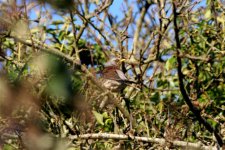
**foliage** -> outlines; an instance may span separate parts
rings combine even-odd
[[[67,149],[169,149],[182,149],[188,145],[179,144],[183,141],[198,145],[198,141],[204,145],[201,149],[219,146],[223,147],[225,132],[225,86],[224,82],[225,74],[225,49],[224,40],[225,34],[224,5],[223,1],[208,1],[204,3],[197,1],[138,1],[134,3],[130,1],[123,1],[123,11],[120,15],[112,10],[116,2],[110,1],[86,1],[74,0],[57,2],[50,0],[26,1],[2,2],[0,12],[0,121],[0,143],[1,149]],[[128,86],[120,93],[111,92],[103,86],[99,72],[104,68],[104,64],[112,58],[117,58],[119,66],[133,84]],[[133,137],[159,138],[161,140],[137,140]],[[113,133],[116,137],[103,135]],[[98,137],[93,137],[94,133],[99,133]],[[123,136],[127,136],[126,140]]]

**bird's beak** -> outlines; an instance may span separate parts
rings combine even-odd
[[[122,63],[126,61],[126,59],[121,59],[119,60],[121,64]]]

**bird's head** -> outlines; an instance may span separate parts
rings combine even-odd
[[[120,69],[120,67],[119,67],[122,62],[123,61],[117,58],[113,58],[104,64],[104,68],[101,72],[102,77],[105,78],[115,80],[127,80],[127,79],[124,74]]]
[[[125,59],[121,59],[114,57],[112,58],[104,64],[104,67],[116,66],[119,67],[124,60]]]

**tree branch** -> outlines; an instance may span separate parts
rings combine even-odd
[[[101,139],[108,140],[106,139],[124,140],[128,140],[132,139],[134,141],[142,142],[157,143],[161,145],[165,145],[167,143],[165,142],[169,142],[171,143],[175,146],[182,147],[185,149],[196,149],[207,150],[209,149],[214,150],[218,149],[215,147],[202,145],[201,143],[193,143],[182,141],[176,141],[178,140],[173,141],[166,141],[165,139],[161,138],[151,138],[147,137],[131,136],[120,134],[102,133],[91,133],[93,134],[88,134],[78,135],[80,136],[74,135],[69,137],[70,140],[87,139]]]
[[[146,3],[142,8],[139,20],[138,20],[136,29],[134,34],[133,43],[133,54],[135,55],[137,52],[138,39],[141,31],[141,29],[145,15],[147,11],[151,4],[147,2]]]
[[[182,66],[182,62],[180,56],[179,58],[180,54],[179,49],[180,51],[181,47],[179,36],[179,29],[177,25],[177,15],[176,6],[176,2],[173,2],[173,6],[174,22],[174,26],[175,38],[177,50],[177,61],[178,65],[177,69],[178,73],[179,85],[180,91],[185,101],[189,107],[192,112],[196,117],[199,122],[199,123],[203,124],[208,131],[214,134],[219,145],[221,146],[223,145],[223,141],[221,136],[219,135],[218,131],[211,126],[206,120],[206,119],[202,117],[199,110],[194,106],[189,98],[189,97],[184,87],[183,79]]]

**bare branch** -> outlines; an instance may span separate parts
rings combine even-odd
[[[147,1],[146,3],[142,8],[141,13],[139,19],[137,23],[137,26],[134,34],[133,43],[133,53],[134,55],[137,54],[137,50],[138,40],[140,33],[142,25],[145,15],[147,11],[150,6],[150,5]]]
[[[167,141],[165,139],[161,138],[152,138],[148,137],[130,136],[121,134],[117,134],[101,133],[94,133],[90,134],[85,134],[77,136],[78,135],[70,136],[69,138],[70,140],[85,139],[102,139],[106,140],[110,139],[119,140],[128,140],[130,139],[134,141],[144,142],[157,143],[161,145],[165,145]],[[175,146],[181,147],[185,149],[196,149],[207,150],[209,149],[214,150],[218,149],[215,147],[202,145],[201,143],[193,143],[181,141],[174,140],[176,141],[168,141],[170,142]]]

